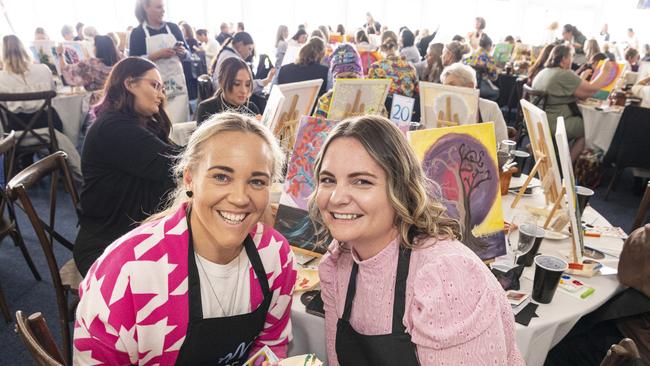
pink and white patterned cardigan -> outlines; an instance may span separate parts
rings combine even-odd
[[[81,299],[77,309],[74,336],[74,365],[173,365],[186,335],[188,323],[188,231],[184,205],[174,214],[159,220],[144,224],[112,243],[92,266],[79,289]],[[296,272],[293,267],[293,256],[286,239],[274,230],[260,223],[252,229],[251,236],[257,247],[266,272],[272,294],[272,300],[264,328],[252,347],[250,355],[266,344],[280,357],[286,357],[288,343],[292,338],[290,316],[292,293],[296,278]],[[263,300],[263,293],[250,264],[251,309],[257,308]]]

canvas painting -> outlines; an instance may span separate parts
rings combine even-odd
[[[606,100],[616,85],[616,84],[622,75],[625,67],[625,63],[615,63],[615,67],[612,67],[607,75],[605,76],[606,84],[603,88],[594,95],[593,98],[601,100]],[[603,72],[603,68],[606,61],[602,60],[604,61],[599,61],[595,68],[593,73],[592,80],[598,77]]]
[[[303,116],[300,121],[292,154],[288,163],[287,172],[276,218],[275,227],[282,235],[286,237],[290,244],[308,250],[323,253],[326,248],[317,248],[313,226],[308,216],[308,200],[316,186],[313,173],[313,169],[316,158],[328,134],[337,122],[316,117]]]
[[[500,43],[495,45],[493,53],[493,57],[495,62],[499,65],[503,65],[509,61],[511,57],[514,46],[508,43]]]
[[[584,241],[583,232],[581,226],[581,213],[577,205],[575,181],[572,165],[569,146],[563,117],[559,117],[557,123],[555,136],[558,149],[558,154],[561,162],[561,166],[564,179],[563,179],[566,191],[569,213],[571,232],[571,239],[576,255],[572,260],[574,263],[582,263],[582,254],[584,247]]]
[[[38,63],[44,64],[48,66],[54,75],[60,75],[59,66],[58,66],[55,42],[47,40],[42,40],[40,41],[33,41],[30,47],[34,61]]]
[[[81,42],[77,42],[71,41],[73,42],[62,42],[61,45],[63,48],[63,54],[64,60],[66,64],[75,64],[79,62],[87,59],[84,47]]]
[[[433,182],[430,193],[446,206],[448,215],[457,219],[461,222],[463,238],[462,242],[484,260],[490,259],[506,254],[503,217],[496,152],[496,141],[493,123],[465,125],[409,132],[408,138],[428,178]]]
[[[424,82],[419,82],[420,94],[421,121],[425,124],[426,128],[433,128],[454,125],[472,124],[478,122],[478,112],[479,90],[470,88],[451,86],[434,83]]]
[[[318,92],[323,82],[322,78],[306,81],[277,85],[273,86],[273,91],[276,95],[269,98],[273,103],[268,103],[263,116],[263,121],[270,129],[283,143],[283,145],[287,151],[291,151],[293,147],[298,121],[301,117],[310,115],[318,96]],[[279,92],[282,97],[276,96]]]
[[[390,83],[390,79],[337,79],[334,85],[332,99],[328,113],[328,119],[337,120],[342,120],[350,116],[370,114],[373,115],[380,114],[385,108],[384,103],[388,94]]]
[[[521,99],[521,104],[528,133],[530,139],[534,157],[536,162],[542,160],[542,156],[545,156],[544,161],[541,162],[538,171],[539,177],[541,181],[547,204],[551,204],[556,201],[562,189],[560,170],[557,160],[554,146],[550,129],[545,111],[544,111],[528,101]]]

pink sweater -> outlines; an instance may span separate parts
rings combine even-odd
[[[174,214],[163,219],[145,224],[128,233],[111,244],[93,265],[80,286],[80,302],[77,309],[74,337],[74,365],[173,365],[186,335],[188,323],[188,230],[184,205]],[[253,354],[267,344],[278,356],[285,357],[291,336],[290,310],[296,275],[293,265],[293,256],[287,241],[277,231],[258,223],[250,233],[258,251],[266,272],[272,297],[264,328],[255,342],[249,354]],[[256,309],[263,300],[262,289],[250,265],[250,310]]]
[[[417,346],[417,355],[422,365],[525,365],[515,343],[514,317],[501,286],[483,263],[473,252],[458,241],[434,241],[429,238],[422,249],[412,250],[406,293],[406,306],[403,323]],[[354,260],[358,265],[357,288],[350,319],[351,326],[358,332],[367,335],[377,335],[390,333],[392,329],[392,311],[399,242],[395,240],[373,258],[361,262],[351,251],[339,249],[337,241],[332,244],[330,253],[326,255],[321,263],[319,271],[326,316],[326,331],[329,365],[338,366],[335,348],[336,328],[337,320],[342,316],[351,268]]]

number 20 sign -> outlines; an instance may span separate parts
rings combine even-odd
[[[390,115],[390,120],[399,125],[401,123],[411,122],[412,114],[415,100],[416,99],[396,94],[394,94],[393,97]]]

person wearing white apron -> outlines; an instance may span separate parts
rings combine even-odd
[[[180,29],[174,24],[162,21],[165,12],[163,0],[138,0],[135,15],[141,25],[133,30],[130,37],[130,56],[145,56],[155,63],[163,79],[167,101],[166,110],[172,123],[176,123],[189,121],[189,101],[186,83],[181,62],[179,58],[184,56],[187,51]]]

